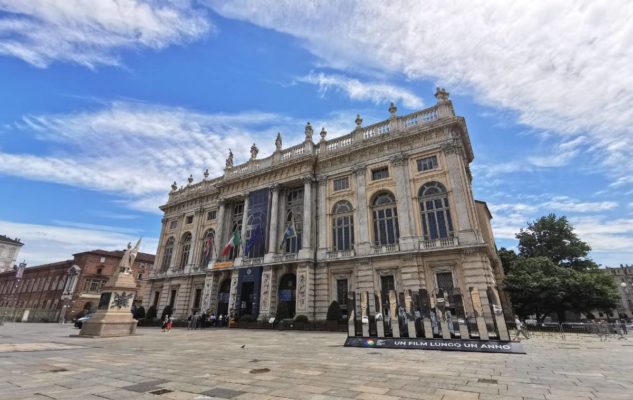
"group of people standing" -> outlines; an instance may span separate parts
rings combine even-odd
[[[228,321],[229,319],[227,314],[220,314],[216,315],[208,310],[200,314],[196,311],[194,311],[189,315],[188,320],[188,329],[193,330],[201,328],[216,327],[221,327],[228,326]]]

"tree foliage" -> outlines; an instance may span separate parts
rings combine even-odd
[[[601,272],[598,267],[588,256],[590,246],[578,238],[565,216],[557,218],[553,213],[530,223],[517,234],[519,255],[502,247],[498,252],[507,276],[504,282],[504,290],[510,295],[515,312],[524,317],[535,313],[540,320],[549,314],[557,313],[560,321],[564,320],[565,311],[587,313],[593,310],[602,310],[608,312],[615,307],[618,299],[618,293],[612,278]]]
[[[595,267],[595,263],[587,258],[589,252],[591,248],[587,243],[580,240],[573,230],[573,226],[570,224],[565,216],[557,218],[555,214],[550,214],[534,221],[528,224],[527,228],[521,230],[515,235],[519,241],[518,248],[520,256],[529,258],[532,257],[545,257],[553,261],[555,264],[566,267],[570,267],[579,270],[583,270]]]

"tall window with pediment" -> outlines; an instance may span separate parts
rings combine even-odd
[[[161,268],[162,271],[165,271],[170,267],[171,261],[172,256],[175,243],[175,239],[171,236],[166,242],[164,250]]]
[[[334,251],[339,251],[350,250],[353,248],[354,238],[353,213],[352,205],[347,201],[341,201],[336,203],[333,210],[332,223],[332,242]]]
[[[240,236],[240,242],[243,242],[244,238],[241,238],[242,226],[243,222],[244,206],[244,202],[234,203],[232,207],[231,222],[231,229],[229,233],[229,238],[236,230]],[[233,247],[230,252],[228,256],[229,260],[234,260],[239,254],[242,244],[238,247]],[[227,243],[221,243],[222,247]]]
[[[180,268],[184,268],[187,265],[191,248],[192,234],[188,232],[183,235],[181,241],[180,262],[179,264]]]
[[[448,238],[453,236],[453,228],[447,192],[444,186],[438,182],[430,182],[421,187],[418,194],[420,207],[424,240],[431,240],[443,238]]]
[[[394,195],[388,192],[384,192],[376,196],[372,204],[373,220],[373,227],[374,235],[373,239],[374,245],[386,245],[397,244],[399,237],[399,229],[396,203]]]
[[[282,244],[285,253],[298,253],[301,247],[302,241],[303,211],[303,188],[296,188],[294,189],[288,189],[286,196],[286,219],[284,229],[283,243]]]

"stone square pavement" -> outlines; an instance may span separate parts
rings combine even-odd
[[[343,348],[345,334],[338,333],[219,329],[197,330],[176,329],[164,334],[158,328],[139,328],[139,335],[124,338],[96,339],[70,338],[77,330],[70,325],[9,323],[0,327],[0,399],[90,399],[229,399],[366,399],[385,400],[400,399],[456,400],[541,399],[633,399],[633,335],[626,340],[610,339],[606,344],[591,336],[533,338],[523,343],[528,355],[470,353],[435,351]]]

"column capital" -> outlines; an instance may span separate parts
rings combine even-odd
[[[362,165],[357,165],[352,168],[352,172],[353,174],[358,176],[360,175],[364,175],[366,171],[366,166],[361,164]]]
[[[202,215],[204,212],[204,207],[200,206],[202,207],[197,208],[194,212],[194,214],[198,216],[198,215]]]
[[[311,184],[314,180],[314,175],[312,174],[307,174],[305,175],[304,175],[302,179],[303,179],[304,184]]]
[[[275,183],[271,185],[270,184],[269,188],[271,192],[278,192],[280,189],[280,184],[276,183]]]
[[[444,153],[449,154],[458,154],[458,156],[461,152],[461,145],[458,139],[453,139],[441,144],[441,149]]]
[[[325,175],[321,175],[317,177],[317,182],[318,180],[319,185],[326,185],[328,177]]]
[[[389,159],[392,165],[397,166],[405,165],[408,160],[408,155],[404,153],[399,153],[394,155]]]

